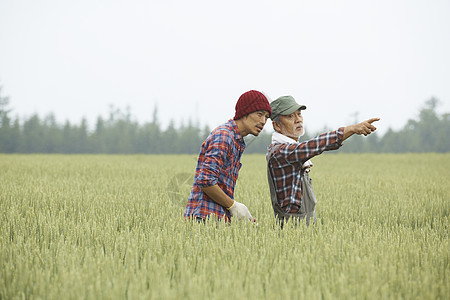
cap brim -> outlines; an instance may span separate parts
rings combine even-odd
[[[280,115],[289,115],[300,109],[301,110],[307,109],[305,105],[294,104],[285,110],[280,113]]]

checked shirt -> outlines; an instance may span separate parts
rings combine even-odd
[[[184,217],[191,218],[198,218],[207,219],[212,214],[216,215],[220,220],[225,214],[225,221],[230,221],[226,215],[223,207],[215,202],[202,191],[202,188],[212,186],[217,184],[231,199],[234,199],[234,190],[239,171],[241,167],[240,159],[245,148],[245,144],[242,136],[239,132],[236,124],[234,120],[229,121],[213,130],[202,145],[198,159],[193,186],[185,210]]]
[[[339,149],[342,145],[343,137],[343,126],[337,130],[322,134],[310,140],[299,143],[272,143],[268,148],[268,153],[267,157],[270,173],[273,179],[278,202],[279,205],[284,212],[293,214],[298,213],[302,204],[301,183],[301,177],[302,165],[308,160],[326,151]]]

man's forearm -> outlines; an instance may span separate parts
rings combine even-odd
[[[203,187],[202,190],[206,194],[214,201],[220,205],[221,205],[226,208],[230,208],[233,204],[235,200],[232,199],[227,195],[225,193],[217,184],[216,185],[207,187]]]
[[[344,126],[343,135],[343,140],[345,140],[351,136],[355,133],[354,129],[354,125],[350,125],[345,127]]]

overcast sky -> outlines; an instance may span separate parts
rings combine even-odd
[[[433,96],[441,101],[439,112],[450,112],[450,0],[340,0],[212,1],[192,0],[186,1],[140,0],[115,1],[109,0],[0,0],[0,81],[3,96],[9,96],[13,114],[23,118],[37,112],[42,117],[53,112],[61,123],[66,120],[78,123],[85,116],[92,127],[99,115],[106,117],[111,104],[123,110],[129,105],[132,114],[141,123],[151,121],[153,109],[157,105],[161,122],[165,127],[171,119],[178,125],[191,119],[213,128],[233,117],[235,103],[242,93],[251,89],[263,91],[272,99],[285,95],[291,95],[308,108],[304,113],[306,131],[311,133],[325,128],[336,128],[354,121],[356,112],[360,121],[372,117],[381,117],[378,127],[382,133],[389,128],[400,129],[410,118],[414,118],[427,99]]]

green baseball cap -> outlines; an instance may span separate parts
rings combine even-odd
[[[293,113],[299,109],[303,110],[307,108],[305,107],[307,106],[298,104],[292,96],[281,96],[275,100],[270,103],[270,104],[272,110],[271,119],[273,120],[280,115],[289,115]]]

